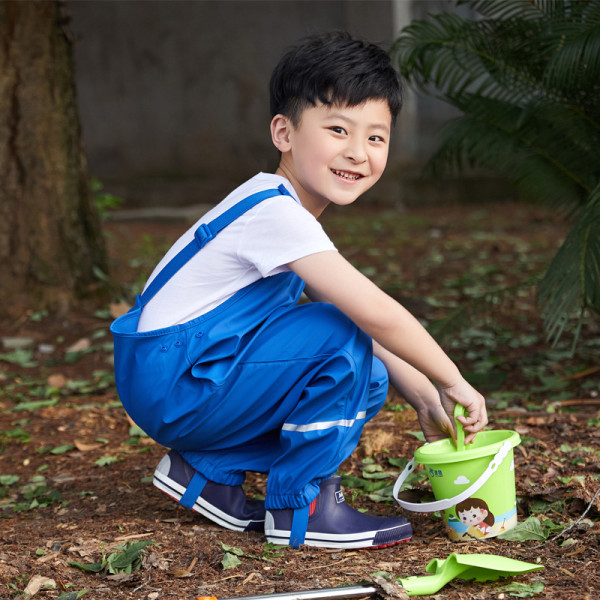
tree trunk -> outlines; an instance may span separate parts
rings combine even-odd
[[[72,48],[58,2],[20,1],[16,2],[0,0],[0,285],[1,291],[0,314],[18,316],[28,309],[47,309],[64,311],[78,299],[102,287],[97,272],[107,273],[107,261],[100,223],[91,195],[86,163],[81,141],[81,131],[76,101]]]

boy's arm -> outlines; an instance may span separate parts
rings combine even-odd
[[[451,420],[441,404],[439,395],[436,388],[425,375],[381,346],[378,342],[374,340],[373,345],[374,355],[378,357],[385,365],[391,384],[399,393],[415,410],[418,416],[420,425],[427,441],[431,442],[449,437],[455,438],[455,434]],[[327,302],[326,298],[317,293],[314,289],[306,285],[305,292],[312,301]]]
[[[375,340],[373,341],[374,353],[384,364],[388,372],[390,383],[398,392],[415,410],[419,419],[419,423],[427,441],[431,442],[449,437],[455,438],[455,433],[452,421],[442,405],[438,391],[428,378],[422,373],[378,344]]]
[[[471,441],[476,433],[488,423],[484,398],[466,382],[455,365],[423,327],[408,311],[356,269],[336,251],[326,251],[307,256],[289,264],[290,268],[306,282],[309,296],[334,304],[387,351],[429,378],[436,386],[439,396],[439,401],[448,415],[453,415],[454,403],[459,403],[468,409],[469,417],[458,417],[467,433],[466,442]],[[400,370],[399,362],[391,371]]]

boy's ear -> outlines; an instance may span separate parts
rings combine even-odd
[[[278,113],[271,121],[271,131],[272,141],[275,147],[282,153],[289,151],[291,147],[291,134],[293,130],[293,126],[289,118]]]

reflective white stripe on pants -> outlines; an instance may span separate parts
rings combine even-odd
[[[302,425],[284,423],[281,430],[290,431],[301,432],[316,431],[328,429],[335,427],[351,427],[355,425],[356,420],[366,419],[366,411],[362,411],[357,414],[356,419],[348,420],[343,420],[319,422]]]

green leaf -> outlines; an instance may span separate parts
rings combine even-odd
[[[84,571],[89,572],[99,573],[107,565],[104,562],[100,563],[82,563],[74,561],[71,561],[66,564],[78,568]]]
[[[398,458],[392,457],[388,457],[387,459],[390,464],[391,465],[397,468],[399,468],[404,469],[404,468],[408,462],[408,459],[404,457]]]
[[[33,401],[27,402],[22,402],[13,407],[11,411],[31,410],[35,410],[39,408],[43,408],[53,406],[57,404],[60,398],[56,397],[48,400]]]
[[[235,547],[229,546],[221,542],[221,546],[224,551],[227,552],[231,553],[238,556],[244,556],[244,552],[242,549]]]
[[[20,480],[19,476],[13,475],[0,475],[0,485],[4,486],[8,486],[12,485],[18,481]]]
[[[55,599],[57,600],[77,600],[87,593],[88,590],[82,590],[80,591],[76,591],[66,592],[60,593],[62,594]]]
[[[21,428],[17,428],[12,430],[6,430],[0,431],[0,440],[4,437],[9,438],[15,438],[19,440],[24,443],[30,442],[30,434]]]
[[[130,542],[118,547],[122,552],[113,553],[108,559],[109,569],[111,573],[120,573],[124,572],[129,573],[138,569],[141,564],[141,552],[149,545],[156,543],[152,541],[138,541],[136,542]]]
[[[372,471],[374,472],[363,471],[362,474],[365,479],[374,480],[379,480],[388,479],[392,476],[388,473],[387,473],[380,471]]]
[[[532,540],[539,541],[543,541],[547,539],[547,535],[543,530],[539,521],[536,517],[529,517],[527,520],[518,524],[512,529],[496,537],[512,541],[519,541],[519,542]]]
[[[521,598],[529,598],[541,593],[546,589],[542,582],[535,582],[530,584],[526,584],[518,582],[514,582],[495,590],[498,591],[508,592],[510,596]]]
[[[236,555],[229,552],[226,552],[221,562],[222,566],[224,570],[229,569],[235,568],[241,564],[241,560]]]
[[[560,544],[560,547],[568,547],[576,544],[579,542],[575,539],[573,538],[569,538],[565,540]]]
[[[147,437],[147,435],[140,427],[136,425],[132,425],[129,430],[129,436],[132,437]]]
[[[382,577],[385,579],[389,580],[393,579],[389,572],[385,571],[376,571],[368,575],[372,578],[377,577]]]
[[[24,368],[37,366],[37,362],[32,360],[33,356],[33,350],[29,349],[18,348],[13,351],[8,353],[0,354],[0,361],[2,361],[17,365]]]
[[[349,475],[343,475],[341,482],[344,487],[359,489],[366,493],[375,492],[389,485],[388,482],[384,480],[376,480],[368,481],[368,480]]]
[[[50,450],[50,454],[57,455],[63,454],[70,451],[75,449],[75,446],[71,445],[60,445]]]
[[[97,466],[102,467],[107,466],[116,462],[120,459],[114,456],[103,456],[96,460],[94,464]]]

